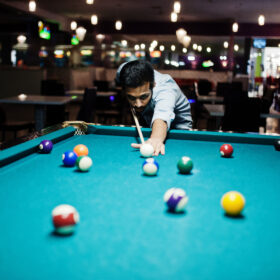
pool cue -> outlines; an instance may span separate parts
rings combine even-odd
[[[131,109],[132,113],[134,120],[134,121],[136,125],[137,130],[142,144],[144,144],[145,143],[143,135],[141,129],[138,119],[136,115],[135,109],[132,106]]]

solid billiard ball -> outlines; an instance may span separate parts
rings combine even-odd
[[[76,161],[76,165],[79,170],[82,171],[88,171],[92,165],[92,159],[88,156],[79,156]]]
[[[241,212],[243,209],[245,205],[245,200],[244,196],[240,193],[236,191],[231,191],[224,194],[221,199],[221,205],[227,215],[234,216],[238,216]]]
[[[188,198],[185,191],[183,189],[177,188],[169,188],[164,195],[164,200],[170,212],[180,212],[184,211],[188,201]]]
[[[66,151],[62,156],[62,160],[65,166],[69,166],[71,167],[75,166],[76,161],[78,157],[75,152],[71,151]]]
[[[41,141],[39,145],[39,149],[41,153],[50,153],[52,151],[53,145],[52,141],[48,140],[45,140]]]
[[[151,157],[153,155],[154,151],[154,149],[152,145],[148,143],[144,143],[146,144],[142,144],[140,148],[140,152],[143,157]]]
[[[73,206],[65,204],[63,204],[54,208],[52,212],[52,218],[53,224],[55,228],[56,233],[63,235],[71,234],[74,230],[76,225],[79,221],[79,214],[75,208]]]
[[[276,140],[275,139],[274,146],[277,151],[280,151],[280,139]]]
[[[153,158],[147,158],[144,162],[142,166],[143,171],[145,175],[152,176],[156,175],[158,171],[159,167],[159,165],[155,159]]]
[[[190,157],[184,156],[182,157],[181,157],[177,164],[177,168],[178,168],[180,173],[185,174],[191,173],[189,172],[191,171],[193,167],[193,163]]]
[[[75,146],[73,151],[78,155],[76,156],[87,156],[89,153],[88,149],[85,145],[81,144]]]
[[[224,157],[228,158],[232,156],[233,152],[233,147],[229,144],[223,144],[220,148],[220,154]]]

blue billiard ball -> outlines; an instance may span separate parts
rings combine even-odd
[[[152,176],[156,175],[158,171],[159,167],[159,165],[155,159],[153,158],[147,158],[144,162],[142,166],[143,171],[145,175]]]
[[[45,140],[41,141],[39,145],[39,149],[41,153],[50,153],[52,151],[53,145],[51,141],[49,140]]]
[[[75,166],[76,161],[78,157],[75,152],[71,151],[66,151],[62,156],[62,160],[65,166],[71,166],[69,167]]]
[[[185,191],[183,189],[177,188],[172,188],[168,190],[167,190],[165,194],[164,195],[164,200],[170,212],[180,212],[184,211],[184,209],[188,201],[188,198]]]

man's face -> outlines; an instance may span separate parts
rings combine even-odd
[[[126,92],[127,98],[130,104],[135,110],[137,112],[142,112],[150,101],[152,95],[152,91],[150,89],[150,83],[148,82],[137,88],[128,88]]]

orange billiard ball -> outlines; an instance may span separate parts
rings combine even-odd
[[[75,146],[73,151],[77,154],[78,158],[80,156],[87,156],[89,152],[87,147],[85,145],[81,144]]]
[[[221,203],[222,208],[225,210],[226,214],[232,216],[236,216],[240,215],[240,214],[243,209],[245,205],[245,200],[244,196],[240,193],[236,191],[229,191],[222,196]]]

